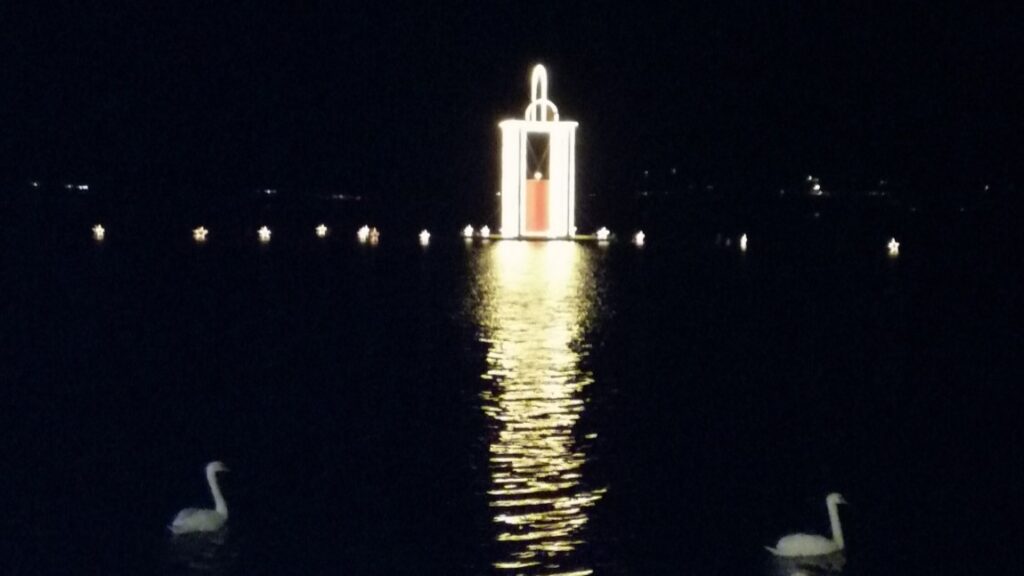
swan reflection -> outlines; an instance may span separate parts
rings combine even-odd
[[[166,566],[166,572],[173,574],[235,574],[240,553],[240,545],[236,538],[232,538],[229,529],[225,527],[218,532],[188,534],[167,540],[163,561]]]
[[[841,552],[828,555],[813,557],[785,557],[771,556],[769,574],[775,576],[833,576],[843,573],[846,562],[845,555]]]
[[[489,502],[497,529],[500,554],[493,567],[510,574],[583,575],[593,573],[579,558],[589,509],[601,499],[604,490],[587,487],[582,468],[588,457],[578,439],[584,435],[576,426],[585,408],[585,390],[593,378],[579,364],[586,351],[580,349],[584,329],[596,317],[591,255],[575,243],[561,242],[542,243],[505,241],[478,253],[476,276],[480,298],[475,312],[485,341],[489,346],[482,404],[491,426]]]

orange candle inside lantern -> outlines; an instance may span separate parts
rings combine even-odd
[[[531,179],[526,181],[525,216],[525,232],[530,233],[547,233],[549,229],[548,215],[549,199],[549,181],[545,179]]]

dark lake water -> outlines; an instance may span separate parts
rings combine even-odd
[[[429,248],[416,244],[417,229],[385,230],[377,247],[357,243],[354,222],[340,222],[326,240],[314,237],[311,222],[281,219],[269,244],[255,242],[256,220],[218,229],[200,246],[183,231],[121,219],[99,244],[90,237],[91,214],[8,205],[3,233],[0,413],[3,419],[0,572],[7,574],[790,574],[762,548],[789,532],[829,533],[824,496],[838,490],[853,504],[840,510],[848,548],[843,574],[961,574],[1022,568],[1014,510],[1020,499],[1020,343],[1017,263],[1002,232],[968,219],[902,229],[900,258],[884,253],[888,230],[840,234],[763,229],[740,254],[732,230],[686,236],[649,234],[647,245],[464,240],[436,229]],[[171,538],[165,527],[181,507],[212,506],[202,467],[217,458],[229,466],[220,479],[230,512],[229,529],[215,539]]]

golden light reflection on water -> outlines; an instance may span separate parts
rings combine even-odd
[[[585,390],[593,379],[579,364],[586,350],[582,334],[596,310],[591,255],[582,247],[570,242],[502,242],[488,246],[476,253],[478,298],[475,314],[481,328],[481,339],[489,345],[482,403],[492,425],[490,452],[491,483],[489,493],[501,556],[493,566],[509,574],[581,576],[594,572],[578,559],[589,509],[601,499],[604,489],[586,489],[581,470],[588,457],[577,440],[576,425],[585,408]]]

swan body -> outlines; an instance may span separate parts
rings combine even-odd
[[[845,544],[839,519],[837,505],[846,503],[842,496],[836,492],[827,496],[826,500],[832,532],[832,538],[827,538],[819,535],[803,534],[793,534],[782,537],[774,548],[765,546],[768,551],[777,556],[786,557],[808,557],[828,555],[843,551]]]
[[[168,528],[175,535],[200,532],[214,532],[220,530],[228,520],[228,510],[224,499],[219,487],[216,476],[216,472],[228,471],[227,467],[219,461],[209,463],[206,467],[206,475],[215,504],[215,509],[205,509],[189,508],[181,510],[172,521]]]

